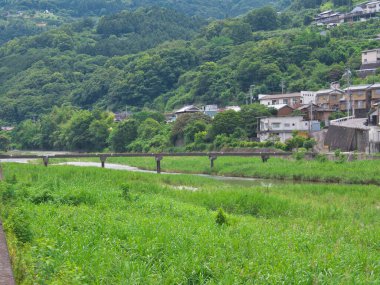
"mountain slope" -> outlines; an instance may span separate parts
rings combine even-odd
[[[168,110],[187,104],[244,104],[249,87],[254,84],[254,93],[281,92],[280,82],[285,81],[287,91],[312,90],[325,87],[331,82],[340,80],[347,66],[354,70],[360,66],[361,50],[380,47],[380,41],[370,40],[378,34],[378,19],[373,19],[368,22],[342,26],[326,31],[318,27],[304,27],[302,14],[291,12],[277,14],[273,9],[263,8],[251,12],[245,17],[215,21],[206,26],[195,18],[188,18],[167,10],[154,8],[122,13],[117,15],[104,17],[98,24],[85,20],[31,37],[15,39],[0,48],[0,119],[9,122],[19,122],[27,118],[34,118],[49,111],[53,106],[67,103],[87,109],[98,108],[116,111],[124,110],[125,106],[138,108],[147,107],[161,111]],[[379,76],[368,80],[379,81]]]

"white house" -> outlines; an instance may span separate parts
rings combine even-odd
[[[218,106],[216,105],[207,105],[202,108],[203,109],[203,113],[206,115],[210,116],[212,119],[218,112]]]
[[[367,13],[376,13],[380,12],[380,1],[372,1],[370,2],[365,4],[364,12],[365,11]]]
[[[303,105],[314,104],[316,103],[316,92],[310,91],[301,91],[302,103]]]
[[[266,117],[260,119],[260,130],[258,131],[259,137],[261,142],[273,139],[274,141],[279,139],[282,143],[293,137],[292,136],[293,131],[306,132],[316,131],[320,130],[319,123],[318,121],[304,121],[303,116],[288,116],[284,117]]]
[[[266,105],[266,106],[270,107],[274,105],[282,105],[284,104],[289,106],[293,108],[295,108],[299,107],[302,103],[302,98],[301,93],[289,93],[287,94],[275,94],[273,95],[259,94],[259,98],[260,104]]]
[[[371,50],[366,50],[362,52],[362,63],[363,65],[370,64],[376,64],[380,63],[380,49],[373,49]]]
[[[316,97],[316,92],[310,91],[302,91],[299,93],[277,94],[269,95],[263,94],[259,94],[259,98],[260,104],[267,105],[265,106],[284,105],[282,104],[288,105],[293,108],[297,108],[301,105],[306,104],[315,103]]]

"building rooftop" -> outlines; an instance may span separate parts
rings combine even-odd
[[[344,91],[348,91],[349,90],[353,91],[358,90],[366,90],[371,87],[371,84],[367,84],[365,85],[355,85],[345,88]]]
[[[376,51],[380,51],[380,48],[375,48],[377,49],[365,50],[361,52],[363,53]]]
[[[343,90],[339,89],[330,89],[332,88],[328,89],[320,90],[316,91],[317,96],[318,95],[327,94],[334,93],[334,92],[343,94],[344,92]]]
[[[277,99],[285,98],[302,97],[301,94],[302,93],[290,93],[286,94],[274,94],[272,95],[260,94],[259,100]]]
[[[293,109],[293,108],[286,104],[279,104],[275,105],[271,105],[270,107],[275,109],[278,110],[279,110],[285,107],[289,107],[289,108]]]
[[[187,113],[200,112],[201,110],[197,107],[193,105],[187,105],[189,106],[184,106],[184,107],[180,109],[175,112],[176,114],[181,113]]]

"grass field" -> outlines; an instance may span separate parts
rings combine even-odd
[[[215,161],[215,165],[213,169],[210,168],[210,163],[208,157],[165,157],[161,162],[162,171],[186,173],[195,173],[214,174],[227,176],[250,177],[276,179],[285,179],[299,181],[324,182],[331,183],[368,184],[380,185],[380,160],[367,160],[338,163],[331,161],[322,162],[303,160],[298,161],[290,159],[272,158],[266,163],[262,163],[261,158],[233,157],[220,157]],[[108,158],[106,162],[111,163],[125,164],[138,167],[142,169],[155,170],[156,163],[153,157],[140,158]],[[51,159],[52,163],[64,161]],[[92,161],[99,161],[99,159],[92,159]]]
[[[3,164],[6,182],[0,182],[1,206],[1,215],[7,234],[13,264],[18,284],[278,284],[380,284],[380,278],[380,187],[371,185],[330,185],[318,184],[259,186],[232,185],[202,177],[183,175],[161,175],[92,168],[80,168],[65,166],[52,166]],[[217,211],[220,207],[226,212],[227,222],[221,225],[216,222]]]

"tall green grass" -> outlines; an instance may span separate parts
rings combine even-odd
[[[4,164],[4,172],[7,180],[0,183],[1,215],[10,245],[12,260],[18,284],[271,284],[275,283],[292,284],[376,284],[380,282],[379,246],[380,226],[380,188],[376,186],[307,184],[262,186],[232,185],[206,178],[186,175],[161,175],[89,168]],[[228,223],[220,225],[215,221],[219,207],[226,212]]]

